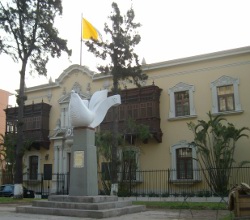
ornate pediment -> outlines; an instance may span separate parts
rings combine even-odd
[[[70,99],[70,93],[66,93],[68,94],[63,95],[58,101],[59,104],[68,103],[69,103]]]
[[[58,129],[48,138],[53,139],[64,138],[66,133],[66,129],[60,129],[62,128]]]
[[[81,98],[82,99],[90,99],[91,95],[91,93],[90,95],[87,89],[85,93],[83,91],[82,93],[81,85],[77,82],[75,82],[74,85],[73,85],[71,90],[74,90]],[[65,92],[64,90],[63,95],[58,101],[59,104],[69,103],[71,95],[71,91],[70,90],[67,94],[66,91]]]
[[[194,86],[192,85],[187,84],[182,82],[181,82],[177,84],[173,87],[168,90],[171,92],[175,92],[188,90],[193,89]]]
[[[216,86],[221,86],[233,84],[238,83],[238,79],[236,78],[235,78],[228,76],[224,76],[226,75],[222,76],[218,79],[211,83],[211,87]]]
[[[68,77],[69,77],[70,74],[76,74],[74,73],[79,74],[77,73],[82,74],[86,74],[91,79],[92,79],[95,73],[96,72],[90,71],[88,67],[75,64],[73,65],[72,65],[63,71],[63,72],[55,81],[55,83],[60,84],[62,84],[63,80]]]

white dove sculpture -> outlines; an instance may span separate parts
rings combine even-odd
[[[110,107],[115,106],[121,104],[121,100],[120,95],[115,95],[108,97],[107,98],[108,92],[108,90],[103,90],[95,92],[92,96],[90,100],[91,101],[86,100],[82,100],[78,94],[73,90],[72,89],[71,96],[71,97],[69,105],[69,116],[70,122],[72,127],[89,127],[94,128],[98,126],[103,120],[107,112]]]

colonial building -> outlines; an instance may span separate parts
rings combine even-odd
[[[8,106],[9,102],[9,97],[11,94],[10,92],[0,89],[0,135],[2,135],[4,136],[6,128],[6,115],[4,111]],[[2,172],[5,168],[6,163],[5,162],[5,158],[3,153],[4,152],[4,148],[3,145],[0,145],[0,153],[0,174],[2,174]],[[2,139],[1,137],[0,140]]]
[[[148,80],[141,83],[142,87],[138,88],[126,81],[120,81],[122,103],[119,107],[119,129],[126,135],[124,125],[130,116],[138,122],[149,126],[152,138],[141,144],[136,153],[135,159],[139,170],[159,170],[174,169],[178,171],[170,178],[177,182],[183,179],[190,179],[194,182],[200,180],[198,176],[190,174],[189,169],[194,169],[198,167],[197,161],[191,158],[196,158],[196,151],[188,146],[193,139],[193,134],[188,128],[187,123],[199,120],[208,120],[207,112],[211,112],[214,115],[223,114],[228,121],[232,123],[238,128],[245,126],[250,128],[250,103],[249,99],[250,65],[250,47],[244,47],[235,49],[151,64],[142,64],[142,71],[148,75]],[[30,177],[35,178],[38,173],[44,173],[47,168],[53,173],[65,173],[70,172],[70,159],[72,142],[72,129],[69,124],[68,109],[71,91],[75,90],[83,99],[89,99],[95,91],[103,89],[112,90],[112,77],[108,75],[103,75],[93,72],[84,66],[72,65],[63,71],[55,81],[51,81],[47,84],[26,88],[25,92],[27,96],[25,115],[26,126],[25,131],[27,137],[32,137],[33,143],[24,156],[24,172],[30,173]],[[236,161],[249,160],[250,146],[250,140],[246,138],[238,141],[235,156]],[[16,108],[10,108],[6,110],[7,116],[7,132],[14,131],[16,123]],[[112,128],[112,112],[109,112],[100,127],[104,131]],[[183,163],[182,168],[177,165]]]
[[[6,126],[5,128],[6,122],[6,115],[4,111],[4,109],[6,109],[8,105],[9,101],[9,97],[11,94],[10,92],[0,89],[0,134],[4,134],[5,132]]]

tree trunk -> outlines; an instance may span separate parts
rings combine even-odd
[[[24,143],[23,136],[23,131],[24,121],[23,119],[24,113],[25,93],[24,95],[25,81],[25,70],[26,62],[23,62],[22,68],[20,72],[20,84],[19,93],[17,98],[18,110],[17,133],[17,142],[15,156],[16,154],[16,161],[14,177],[14,182],[15,186],[14,193],[14,198],[22,198],[23,196],[22,188],[23,178],[23,171],[22,173],[23,166],[22,162],[24,149],[23,148]]]
[[[118,137],[118,108],[116,107],[114,107],[113,112],[114,119],[113,124],[113,128],[112,145],[112,184],[117,183],[118,181],[118,172],[117,155]]]
[[[117,156],[118,138],[118,107],[115,106],[113,109],[113,128],[112,145],[112,172],[111,177],[112,175],[111,182],[113,184],[117,184],[118,182],[118,169]],[[114,95],[118,94],[118,81],[115,77],[113,80],[114,91]]]

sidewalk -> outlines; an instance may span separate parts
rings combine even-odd
[[[132,214],[124,215],[117,217],[109,218],[105,218],[105,220],[149,220],[162,220],[160,219],[169,220],[190,220],[194,219],[199,220],[216,220],[216,215],[218,220],[223,217],[231,213],[226,210],[218,210],[218,217],[216,210],[192,210],[192,212],[189,210],[180,210],[164,209],[166,210],[160,209],[161,210],[151,209],[153,210],[148,210],[144,212]],[[16,205],[2,204],[0,206],[0,219],[3,220],[81,220],[93,220],[93,218],[83,218],[63,216],[41,215],[28,214],[18,213],[15,212]]]
[[[165,202],[163,201],[170,202],[183,202],[184,200],[187,202],[220,202],[225,203],[223,202],[228,202],[228,197],[220,198],[222,197],[184,197],[172,197],[174,196],[168,197],[134,197],[130,196],[132,197],[119,197],[119,200],[123,200],[138,201],[158,201]]]

